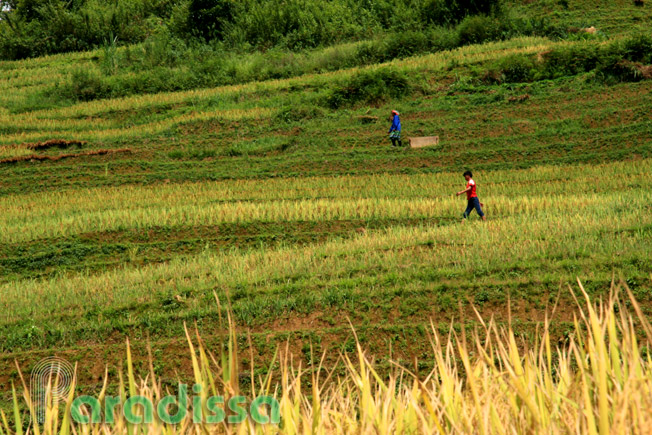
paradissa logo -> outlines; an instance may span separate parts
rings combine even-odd
[[[74,421],[80,424],[112,424],[116,422],[116,417],[120,411],[127,422],[134,424],[144,424],[153,423],[156,411],[157,418],[164,423],[171,424],[179,424],[185,421],[191,412],[193,424],[217,424],[225,422],[232,424],[236,424],[244,422],[249,414],[253,421],[259,424],[278,424],[280,420],[280,404],[273,396],[260,396],[256,398],[247,406],[247,399],[243,396],[231,396],[225,404],[225,396],[211,396],[202,401],[202,386],[198,384],[193,386],[192,405],[189,410],[188,386],[180,383],[178,397],[170,395],[163,398],[155,405],[150,398],[142,396],[133,396],[124,401],[118,396],[106,396],[103,409],[98,399],[90,396],[80,396],[73,401],[71,408],[71,416]],[[228,418],[225,409],[230,411]]]

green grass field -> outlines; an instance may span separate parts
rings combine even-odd
[[[612,279],[625,279],[647,314],[652,314],[652,81],[604,82],[589,72],[530,82],[493,84],[477,79],[493,65],[515,54],[537,55],[582,44],[600,45],[647,29],[652,8],[619,1],[594,8],[591,2],[571,2],[570,10],[558,9],[555,2],[523,2],[514,5],[515,11],[540,16],[554,12],[556,19],[578,26],[593,25],[604,31],[607,39],[580,41],[522,37],[396,60],[383,64],[219,87],[88,101],[40,100],[45,90],[55,88],[76,68],[91,67],[101,61],[102,51],[59,55],[0,64],[0,258],[0,401],[8,403],[12,382],[19,382],[14,360],[27,372],[34,362],[53,352],[78,364],[80,386],[89,392],[101,388],[105,365],[114,377],[122,365],[125,339],[130,337],[136,355],[144,357],[151,341],[156,372],[169,382],[192,373],[182,325],[196,325],[209,346],[226,333],[216,326],[229,307],[241,332],[241,350],[264,369],[278,344],[290,340],[292,350],[309,364],[311,347],[331,360],[356,350],[349,322],[356,328],[361,344],[384,363],[419,359],[427,371],[432,348],[425,337],[430,320],[441,329],[475,327],[473,305],[484,316],[506,324],[509,310],[516,335],[534,342],[537,324],[558,298],[561,303],[551,326],[554,338],[563,341],[572,329],[575,303],[568,289],[580,277],[588,293],[596,298],[608,293]],[[358,74],[386,68],[405,74],[412,86],[400,97],[332,109],[326,102],[330,92]],[[401,111],[404,136],[440,135],[440,146],[416,150],[391,148],[386,134],[390,109]],[[472,168],[489,222],[460,222],[466,202],[453,194],[464,187],[463,170]],[[33,144],[49,140],[76,141],[40,149]]]

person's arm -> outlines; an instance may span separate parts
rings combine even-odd
[[[467,187],[465,190],[464,190],[457,192],[457,196],[461,195],[467,192],[472,190],[472,186]]]
[[[467,184],[467,187],[463,190],[457,193],[458,196],[467,192],[472,191],[473,187],[475,186],[475,184],[474,180],[471,179]]]
[[[389,133],[393,132],[392,131],[397,129],[397,123],[396,116],[394,116],[392,120],[392,123],[389,130]]]

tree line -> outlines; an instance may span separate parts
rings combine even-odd
[[[114,41],[121,45],[140,43],[159,32],[166,31],[179,38],[201,44],[218,42],[235,49],[251,50],[277,47],[294,50],[324,46],[348,40],[367,39],[371,36],[391,32],[417,31],[433,26],[453,26],[469,15],[497,16],[502,11],[500,0],[329,0],[141,0],[0,0],[0,59],[18,59],[64,52],[89,50]]]

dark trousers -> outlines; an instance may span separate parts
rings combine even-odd
[[[473,197],[468,200],[467,207],[463,215],[464,218],[467,218],[469,216],[473,209],[475,209],[480,217],[483,217],[484,215],[483,211],[482,211],[479,199],[477,197]]]

